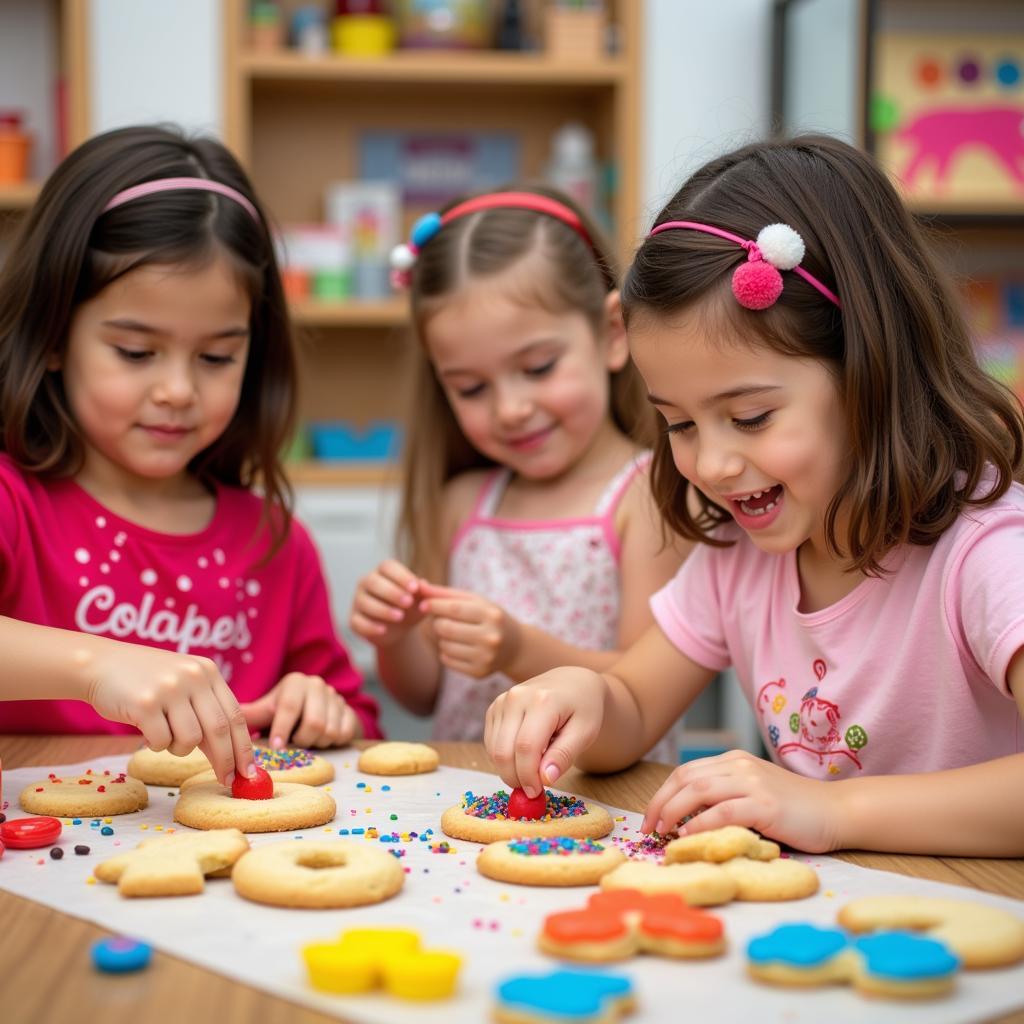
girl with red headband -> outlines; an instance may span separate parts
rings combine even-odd
[[[488,703],[515,682],[568,661],[603,670],[652,623],[647,600],[678,568],[680,551],[664,543],[648,485],[652,418],[626,347],[615,266],[609,248],[589,219],[565,197],[540,189],[514,189],[463,200],[417,223],[410,243],[394,253],[393,269],[410,284],[412,312],[418,338],[415,402],[409,421],[401,531],[402,560],[388,560],[358,584],[351,620],[353,629],[376,646],[381,680],[415,714],[433,714],[435,739],[480,740]],[[672,737],[654,755],[676,763],[679,748]]]
[[[887,176],[869,157],[837,139],[806,136],[744,147],[700,168],[663,209],[628,273],[624,289],[630,348],[664,428],[654,454],[653,489],[667,525],[699,545],[672,582],[651,599],[656,624],[605,673],[582,666],[551,671],[500,695],[489,711],[486,744],[505,781],[533,794],[571,765],[606,773],[634,762],[722,668],[731,664],[758,719],[767,759],[737,751],[679,766],[654,796],[645,814],[645,830],[698,832],[735,823],[810,852],[855,848],[939,855],[1021,856],[1024,852],[1024,490],[1024,420],[1019,400],[979,369],[956,298]]]
[[[244,172],[222,144],[138,126],[98,135],[74,151],[46,182],[0,274],[0,631],[0,732],[130,732],[137,728],[151,747],[182,755],[201,745],[222,781],[253,769],[250,730],[268,730],[272,745],[339,746],[360,735],[378,736],[376,709],[335,634],[318,556],[306,531],[290,516],[289,495],[279,456],[291,430],[295,393],[294,357],[270,233]]]

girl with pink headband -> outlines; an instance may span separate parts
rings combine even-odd
[[[409,419],[399,554],[359,582],[353,607],[351,627],[375,646],[381,679],[400,702],[417,714],[434,714],[434,739],[479,740],[490,700],[516,682],[570,660],[602,670],[651,624],[648,597],[671,577],[682,555],[678,545],[664,546],[650,495],[648,474],[653,421],[626,347],[614,261],[608,246],[588,217],[565,197],[542,189],[516,188],[460,200],[416,223],[410,240],[392,256],[397,278],[409,284],[416,335],[414,403]],[[676,762],[679,738],[670,734],[653,755]]]
[[[360,735],[379,736],[375,709],[335,632],[318,556],[306,531],[293,519],[280,454],[291,432],[295,399],[295,357],[271,238],[245,173],[221,143],[139,126],[97,135],[70,155],[45,184],[0,274],[0,640],[6,664],[0,679],[0,733],[141,732],[149,746],[183,755],[200,745],[222,781],[254,771],[250,731],[267,731],[272,745],[339,746]]]
[[[665,525],[698,546],[673,580],[651,599],[655,624],[609,669],[560,668],[529,680],[496,699],[488,714],[487,746],[505,781],[534,793],[574,765],[603,773],[630,765],[684,711],[717,673],[731,665],[760,725],[765,757],[741,750],[689,763],[673,771],[646,808],[645,831],[695,833],[733,823],[810,852],[847,848],[941,855],[1021,856],[1024,850],[1024,487],[1024,415],[1017,398],[979,369],[954,292],[885,174],[863,153],[835,138],[807,136],[748,146],[712,161],[696,172],[662,210],[628,273],[623,291],[630,349],[664,427],[654,452],[653,488]]]

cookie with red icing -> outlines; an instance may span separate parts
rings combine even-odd
[[[61,775],[51,772],[46,779],[30,784],[23,789],[19,797],[21,807],[32,814],[62,817],[98,817],[130,813],[148,806],[148,795],[145,784],[118,771],[88,769],[84,775]]]

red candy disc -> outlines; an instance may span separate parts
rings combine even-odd
[[[274,796],[273,780],[266,770],[256,765],[255,774],[252,779],[236,774],[232,784],[232,796],[239,799],[258,800],[270,799]]]
[[[61,821],[54,817],[43,816],[9,820],[0,824],[0,841],[12,848],[35,848],[54,844],[60,836],[62,829]]]
[[[546,795],[543,791],[534,798],[529,798],[521,787],[516,787],[511,792],[508,803],[507,818],[536,820],[543,817],[546,812]]]

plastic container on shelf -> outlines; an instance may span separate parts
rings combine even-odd
[[[579,205],[592,214],[599,215],[599,190],[600,170],[594,155],[594,139],[588,128],[579,122],[568,122],[558,129],[552,140],[552,155],[545,173],[547,180],[575,200]]]
[[[305,5],[296,9],[291,16],[289,32],[289,44],[298,51],[310,55],[317,55],[325,53],[330,49],[330,43],[325,12],[319,5]]]
[[[331,40],[334,51],[344,55],[370,57],[385,55],[394,49],[396,40],[395,24],[385,3],[381,0],[336,0],[335,13],[331,23]]]
[[[355,461],[384,462],[393,460],[398,457],[401,440],[401,428],[396,422],[384,420],[375,420],[363,427],[344,421],[315,422],[310,424],[309,432],[314,458],[331,461]]]
[[[394,0],[399,46],[403,48],[466,49],[485,49],[493,46],[495,34],[494,13],[490,0]]]
[[[0,110],[0,183],[10,184],[24,182],[28,177],[29,160],[32,146],[32,136],[23,129],[23,116],[20,110]]]
[[[252,50],[262,52],[271,52],[283,48],[285,40],[284,25],[280,4],[271,0],[254,0],[249,11],[249,45]]]

